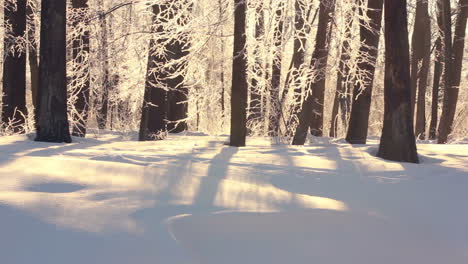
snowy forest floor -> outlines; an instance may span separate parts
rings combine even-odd
[[[340,264],[344,263],[377,264],[403,263],[414,264],[468,264],[468,144],[448,145],[418,144],[422,164],[411,164],[385,161],[373,156],[378,142],[360,146],[353,146],[337,141],[324,140],[299,147],[271,144],[267,138],[249,139],[246,148],[234,148],[223,145],[228,137],[215,137],[193,134],[170,136],[168,140],[155,142],[136,142],[132,136],[109,133],[83,139],[74,138],[75,143],[66,145],[32,142],[32,135],[0,137],[0,264],[58,264],[99,263],[164,264],[295,263]]]

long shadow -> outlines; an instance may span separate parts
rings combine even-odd
[[[194,205],[198,205],[210,207],[210,206],[214,206],[214,201],[220,185],[227,175],[227,171],[230,164],[231,158],[240,150],[235,147],[224,147],[219,154],[218,154],[213,158],[209,167],[207,175],[201,179],[200,185],[197,193],[194,199]]]

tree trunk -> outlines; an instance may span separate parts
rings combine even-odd
[[[349,41],[351,38],[351,29],[353,22],[352,16],[355,15],[353,13],[347,14],[348,16],[346,19],[345,38],[342,44],[341,54],[337,76],[336,90],[334,100],[332,111],[330,128],[329,135],[331,137],[337,137],[338,111],[340,107],[342,113],[341,117],[343,125],[346,126],[346,122],[350,107],[349,102],[350,104],[349,96],[348,87],[351,81],[347,81],[350,69],[348,65],[348,61],[350,60],[350,45]]]
[[[430,64],[431,34],[431,30],[430,19],[428,11],[428,2],[425,0],[417,0],[415,21],[414,26],[414,30],[412,38],[412,49],[411,72],[411,87],[412,95],[411,99],[412,113],[412,117],[414,116],[416,99],[416,93],[417,95],[417,109],[415,135],[423,140],[425,137],[425,128],[426,124],[425,115],[425,97]]]
[[[274,47],[272,67],[272,76],[271,80],[270,101],[269,124],[269,135],[272,137],[277,137],[278,135],[280,125],[278,115],[282,106],[280,103],[280,95],[279,93],[281,81],[282,60],[283,36],[284,20],[283,15],[285,6],[283,2],[280,2],[278,5],[275,16],[276,26],[274,33]]]
[[[76,121],[76,125],[73,128],[73,136],[82,137],[86,137],[90,91],[90,72],[88,56],[90,52],[90,34],[87,21],[88,17],[86,14],[88,13],[88,0],[72,0],[72,7],[78,16],[74,15],[72,24],[75,29],[82,27],[78,32],[83,32],[78,35],[75,35],[72,41],[72,62],[74,66],[74,74],[71,81],[74,86],[78,86],[77,98],[74,106],[77,114],[72,118]]]
[[[332,29],[332,17],[335,6],[335,0],[330,1],[321,0],[320,4],[318,28],[317,29],[316,42],[315,49],[312,56],[311,66],[315,75],[314,79],[307,84],[306,94],[308,94],[303,102],[301,111],[299,115],[299,123],[294,136],[293,141],[293,145],[303,145],[306,140],[308,127],[309,129],[310,126],[311,134],[315,136],[322,136],[323,132],[323,120],[324,98],[326,75],[326,68],[328,60],[330,36]]]
[[[368,131],[368,126],[371,103],[376,61],[378,54],[379,42],[382,19],[383,0],[368,0],[367,16],[370,18],[371,31],[363,25],[363,21],[360,22],[360,37],[362,44],[359,51],[362,57],[364,55],[369,58],[358,63],[358,72],[363,75],[364,82],[358,82],[354,85],[353,92],[353,98],[350,118],[346,137],[346,141],[352,144],[366,144]]]
[[[450,69],[445,68],[446,82],[444,86],[444,103],[439,128],[438,144],[443,144],[447,143],[448,137],[452,132],[459,92],[464,51],[464,44],[466,29],[468,6],[468,0],[459,0],[459,10],[456,21],[454,38],[453,43],[453,47],[449,52],[446,48],[444,54],[449,57],[445,61],[450,64]],[[449,45],[451,41],[448,37],[451,33],[450,1],[444,1],[444,42],[445,46]],[[446,79],[450,79],[449,83]]]
[[[28,58],[30,70],[30,79],[31,85],[32,101],[34,108],[37,108],[37,102],[39,79],[38,51],[38,47],[36,37],[36,22],[34,13],[37,9],[35,1],[28,1],[27,8],[27,13],[28,27],[27,31],[28,37]]]
[[[264,70],[263,60],[261,51],[262,49],[256,45],[253,52],[254,60],[253,71],[256,76],[253,77],[251,81],[250,94],[249,107],[248,122],[251,127],[256,127],[262,120],[262,87],[265,83],[264,80],[265,79]],[[262,3],[257,7],[256,12],[259,18],[256,18],[255,33],[255,37],[256,43],[263,41],[264,33],[264,16],[265,16]],[[253,131],[249,131],[250,135]],[[263,79],[261,82],[259,79]]]
[[[161,140],[165,138],[167,134],[167,126],[166,122],[167,112],[167,93],[161,80],[167,79],[167,74],[163,67],[167,63],[166,59],[156,53],[157,46],[161,44],[159,40],[153,38],[150,42],[147,69],[147,73],[145,85],[144,99],[142,109],[142,114],[139,133],[139,141]],[[152,32],[161,33],[164,29],[162,25],[156,25],[156,17],[161,13],[167,10],[167,5],[161,4],[152,5],[153,19]]]
[[[42,0],[41,11],[41,27],[40,50],[39,79],[37,130],[36,141],[52,142],[63,143],[61,142],[70,143],[71,139],[67,114],[67,91],[66,68],[66,1],[48,0]]]
[[[3,94],[2,121],[6,127],[11,122],[13,131],[24,133],[23,125],[25,124],[25,116],[27,115],[26,100],[26,47],[17,47],[21,38],[25,37],[26,25],[26,0],[17,0],[15,5],[8,2],[4,3],[4,19],[5,29],[11,28],[11,30],[5,30],[4,39],[4,54],[3,77]]]
[[[230,146],[245,146],[246,136],[247,131],[246,127],[247,91],[247,61],[245,57],[246,35],[246,2],[243,0],[234,0],[235,5],[234,30],[234,41],[233,58],[231,104],[231,117],[230,140]]]
[[[442,41],[440,35],[435,42],[435,58],[434,69],[433,86],[432,93],[431,114],[431,118],[429,130],[429,139],[434,140],[437,138],[438,109],[439,93],[440,81],[443,67],[442,66],[442,62],[443,58],[442,53]]]
[[[100,51],[102,81],[101,86],[102,84],[101,104],[98,110],[97,121],[99,129],[105,129],[106,127],[108,117],[109,99],[110,82],[109,75],[109,62],[108,45],[107,34],[108,32],[107,19],[104,13],[104,4],[103,0],[100,0],[99,3],[100,12],[99,17],[99,24],[101,28]]]
[[[406,0],[385,0],[385,42],[386,46],[385,55],[385,77],[384,98],[385,102],[384,111],[384,120],[383,127],[379,149],[377,155],[383,159],[406,162],[418,163],[418,158],[411,114],[411,92],[409,48],[407,25],[407,19]]]

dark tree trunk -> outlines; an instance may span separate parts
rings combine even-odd
[[[86,137],[90,92],[90,78],[89,61],[87,57],[90,51],[90,34],[87,21],[88,16],[84,15],[88,13],[88,0],[72,0],[72,6],[74,10],[80,16],[74,16],[74,20],[72,23],[73,27],[77,28],[80,26],[84,28],[78,31],[83,33],[76,35],[72,41],[72,59],[75,69],[78,73],[73,76],[71,81],[75,86],[79,85],[78,89],[77,98],[75,104],[75,108],[77,115],[72,117],[76,121],[76,125],[73,128],[73,136],[82,137]],[[82,26],[81,23],[85,23]]]
[[[99,4],[101,9],[99,16],[99,22],[101,29],[100,52],[101,60],[102,80],[102,84],[101,104],[98,110],[97,121],[99,129],[105,129],[107,124],[109,103],[109,92],[111,84],[110,85],[109,70],[109,62],[108,45],[107,34],[108,32],[107,19],[104,13],[104,1],[100,0]]]
[[[370,30],[364,26],[361,20],[360,33],[360,37],[362,44],[360,48],[360,54],[364,54],[369,58],[358,63],[358,72],[366,74],[363,78],[366,82],[359,82],[354,85],[353,92],[353,98],[350,118],[346,137],[346,141],[352,144],[366,144],[368,130],[368,126],[373,86],[376,62],[378,54],[379,42],[382,19],[382,14],[383,0],[369,0],[367,11],[367,15],[370,19],[372,30]]]
[[[377,156],[389,160],[418,163],[418,158],[411,114],[411,92],[409,46],[407,26],[407,19],[406,0],[385,0],[385,42],[386,46],[385,55],[385,77],[384,100],[385,100],[384,121],[380,144]]]
[[[4,54],[3,77],[3,94],[2,121],[6,126],[11,120],[14,132],[24,132],[23,127],[27,113],[26,102],[26,49],[17,47],[19,39],[25,36],[26,26],[26,0],[17,0],[15,5],[8,3],[4,3],[4,21],[6,29],[11,28],[11,30],[6,30],[4,38]]]
[[[66,68],[66,1],[48,0],[42,0],[41,9],[41,27],[40,50],[39,79],[37,131],[36,141],[52,142],[63,143],[61,142],[70,143],[71,139],[67,114],[67,91]]]
[[[272,67],[271,89],[270,92],[270,102],[269,125],[269,135],[273,137],[277,137],[279,132],[280,120],[278,117],[278,113],[279,113],[282,106],[280,103],[280,93],[279,95],[281,81],[282,61],[283,34],[284,23],[283,18],[284,8],[284,3],[280,2],[278,8],[276,11],[276,27],[274,33],[274,47]]]
[[[249,107],[248,122],[250,126],[255,127],[262,122],[262,90],[262,86],[265,82],[260,79],[265,79],[264,70],[263,60],[261,51],[261,47],[256,46],[253,53],[254,59],[253,71],[258,75],[254,76],[251,81],[250,94]],[[256,42],[263,42],[264,32],[264,15],[263,4],[261,4],[257,7],[256,12],[259,18],[256,18],[255,33],[255,38]],[[249,131],[250,134],[253,131]]]
[[[412,49],[411,72],[411,83],[412,99],[411,103],[412,109],[412,116],[414,116],[416,99],[416,93],[417,95],[417,109],[415,135],[421,139],[425,139],[425,129],[426,125],[425,114],[425,99],[430,63],[431,35],[431,30],[430,19],[428,11],[428,2],[425,0],[417,0],[413,37],[412,35]]]
[[[433,87],[432,91],[431,114],[431,118],[429,130],[429,139],[434,140],[437,138],[438,109],[439,93],[440,81],[443,67],[442,64],[443,57],[442,54],[442,42],[441,37],[438,37],[435,43],[435,59],[434,68]]]
[[[350,45],[349,40],[351,37],[351,29],[353,21],[352,16],[353,14],[348,14],[348,17],[346,18],[345,39],[342,44],[341,54],[337,76],[336,90],[333,105],[331,118],[331,122],[329,134],[330,137],[337,137],[338,121],[338,111],[341,107],[341,117],[343,125],[346,126],[347,116],[350,111],[350,102],[351,102],[349,94],[348,87],[351,81],[347,81],[350,69],[348,65],[348,62],[350,58]]]
[[[464,44],[466,29],[468,6],[468,0],[459,0],[459,10],[456,21],[455,28],[455,32],[453,42],[453,48],[448,52],[446,47],[444,54],[449,57],[445,61],[450,64],[450,69],[445,68],[446,80],[444,87],[444,101],[439,128],[438,144],[443,144],[447,143],[448,137],[452,132],[454,119],[457,105],[461,78],[462,65],[464,52]],[[445,46],[450,45],[448,37],[451,33],[450,1],[444,1],[444,42]],[[450,82],[446,82],[449,78]]]
[[[246,2],[243,0],[235,0],[234,35],[233,66],[232,78],[231,109],[230,146],[245,146],[247,130],[246,128],[247,90],[247,62],[245,57],[246,35]]]
[[[303,145],[306,140],[308,127],[309,129],[310,126],[311,134],[315,136],[322,136],[323,132],[323,119],[324,99],[326,75],[326,68],[328,60],[330,36],[332,29],[332,17],[334,12],[335,4],[334,0],[330,1],[322,0],[320,2],[319,19],[317,31],[315,49],[312,56],[311,66],[315,75],[315,79],[308,82],[306,92],[308,95],[304,101],[299,116],[299,123],[294,136],[293,141],[293,145]]]
[[[157,46],[161,44],[158,40],[152,39],[149,45],[149,52],[147,70],[147,75],[145,85],[144,99],[142,109],[142,115],[140,124],[139,139],[141,141],[157,140],[164,139],[167,133],[167,126],[166,122],[167,112],[167,93],[161,82],[168,77],[166,72],[163,68],[167,61],[156,53]],[[153,31],[160,33],[165,29],[160,25],[156,25],[156,17],[162,12],[166,12],[168,6],[164,5],[153,5],[152,9],[154,14],[153,25]]]
[[[37,101],[39,80],[39,76],[38,53],[38,47],[36,37],[36,22],[34,13],[37,9],[35,1],[28,1],[27,9],[28,31],[27,29],[28,39],[28,58],[30,70],[31,91],[32,95],[32,101],[34,108],[37,108]]]

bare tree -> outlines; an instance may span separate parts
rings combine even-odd
[[[407,13],[406,0],[385,0],[385,68],[384,122],[379,149],[377,155],[382,158],[390,160],[417,163],[419,162],[418,158],[411,114],[411,95],[409,46],[407,24]]]
[[[427,0],[417,0],[414,28],[412,39],[412,52],[411,69],[412,111],[412,116],[414,116],[416,99],[416,93],[417,95],[417,100],[416,123],[415,132],[416,136],[422,139],[425,139],[425,129],[426,125],[425,108],[425,99],[430,63],[431,35],[431,24],[428,9],[428,4]]]
[[[233,61],[232,77],[231,108],[230,146],[245,146],[246,137],[247,131],[246,127],[247,93],[247,61],[245,57],[246,37],[246,4],[244,0],[234,0],[235,7],[234,18],[234,38]]]
[[[458,101],[459,89],[461,78],[462,64],[464,52],[464,46],[468,8],[468,0],[460,0],[458,9],[459,9],[455,26],[455,31],[452,48],[446,48],[452,44],[451,33],[451,24],[450,1],[442,1],[441,5],[443,12],[443,19],[444,25],[443,29],[444,33],[445,61],[445,69],[444,71],[446,76],[444,86],[444,98],[443,109],[439,126],[438,144],[443,144],[447,143],[448,137],[452,132],[457,103]]]
[[[36,0],[29,0],[27,4],[27,24],[28,46],[28,59],[30,70],[32,101],[34,108],[38,107],[37,106],[37,102],[39,75],[38,52],[38,47],[36,37],[36,17],[35,12],[37,11]]]
[[[16,3],[5,1],[4,6],[4,24],[6,30],[4,36],[4,54],[3,77],[3,94],[2,117],[2,121],[5,125],[12,124],[14,132],[24,132],[23,127],[25,123],[25,115],[27,115],[26,102],[26,49],[25,45],[26,21],[26,0],[17,0]]]
[[[358,71],[362,76],[363,81],[355,83],[353,91],[353,98],[350,118],[346,137],[346,141],[352,144],[366,144],[368,132],[368,127],[375,71],[375,66],[377,58],[378,52],[380,33],[382,18],[383,0],[368,0],[367,15],[370,19],[369,26],[371,27],[366,27],[363,21],[360,22],[360,38],[362,43],[359,52],[364,58],[358,62]]]
[[[76,120],[76,124],[73,128],[73,136],[84,137],[86,134],[90,94],[90,68],[88,59],[90,50],[90,34],[88,22],[89,18],[88,14],[89,10],[88,4],[88,0],[72,0],[72,10],[73,14],[72,19],[72,25],[76,32],[72,41],[72,63],[74,70],[74,74],[71,79],[71,85],[77,88],[77,98],[74,105],[75,111],[72,116],[73,120]]]
[[[40,48],[39,81],[37,131],[36,141],[55,142],[62,143],[60,142],[70,143],[71,139],[67,114],[67,92],[66,69],[66,1],[48,0],[41,0],[41,29]]]
[[[326,74],[326,68],[328,60],[330,37],[332,29],[332,20],[335,7],[335,1],[320,0],[319,17],[315,48],[312,57],[311,66],[315,75],[313,79],[308,81],[307,88],[307,95],[302,105],[301,111],[299,115],[299,122],[292,143],[295,145],[302,145],[305,143],[309,127],[313,136],[322,136],[323,132],[323,120],[324,98]]]

